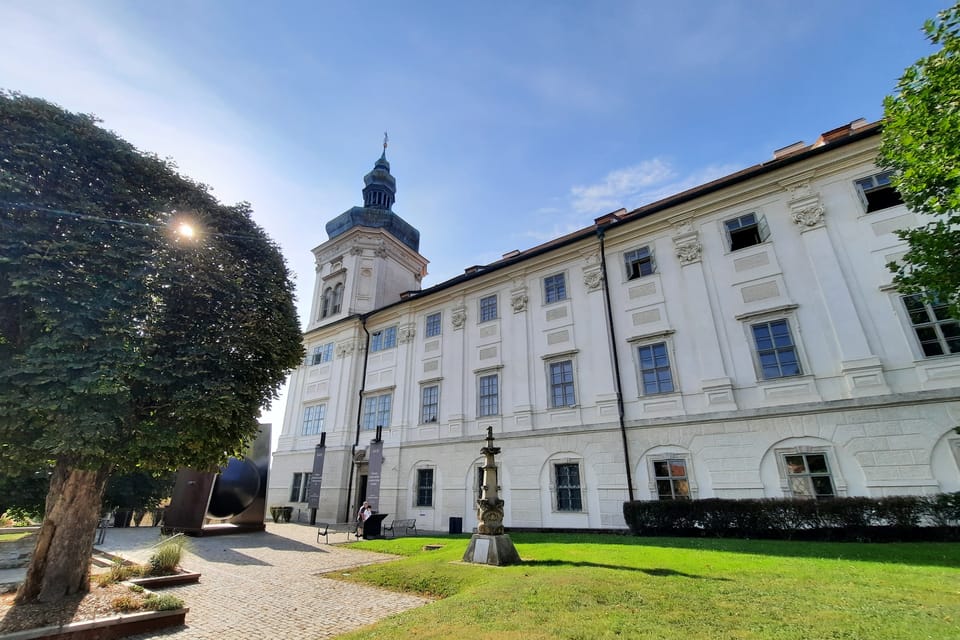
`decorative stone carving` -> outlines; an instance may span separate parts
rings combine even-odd
[[[416,329],[414,324],[408,324],[400,327],[398,331],[398,339],[399,343],[404,344],[411,342],[416,334]]]
[[[337,344],[336,349],[336,353],[337,357],[345,357],[351,355],[356,351],[363,353],[366,349],[366,342],[363,340],[347,340]]]
[[[351,255],[353,255],[358,256],[363,254],[363,248],[359,246],[353,246],[350,250]]]
[[[525,291],[519,291],[511,294],[511,305],[514,313],[521,313],[527,309],[528,297]]]
[[[381,242],[376,248],[374,252],[376,257],[383,258],[387,258],[387,251],[385,245]]]
[[[802,227],[812,228],[823,224],[823,221],[825,212],[824,207],[818,203],[812,204],[798,208],[794,208],[791,204],[792,218],[795,223]]]
[[[466,321],[466,307],[459,307],[454,309],[451,314],[451,321],[453,329],[458,330],[463,328]]]
[[[583,270],[584,284],[588,291],[593,291],[599,289],[603,280],[601,271],[599,267],[594,267]]]
[[[702,246],[697,236],[697,232],[691,232],[673,238],[676,254],[682,265],[684,266],[695,263],[700,261],[702,256]]]

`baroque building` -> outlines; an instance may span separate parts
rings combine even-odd
[[[416,518],[420,530],[446,530],[450,518],[462,518],[466,529],[475,528],[482,441],[490,426],[502,448],[500,480],[507,528],[620,529],[624,500],[781,497],[873,496],[960,491],[960,324],[944,315],[946,307],[895,291],[886,265],[906,252],[895,231],[918,223],[875,165],[880,126],[860,120],[825,133],[812,145],[798,143],[777,151],[773,159],[641,208],[609,213],[583,229],[420,290],[427,262],[419,253],[419,232],[392,211],[397,187],[384,153],[364,180],[363,202],[327,223],[328,240],[314,250],[317,275],[309,324],[304,335],[308,357],[292,376],[282,431],[270,476],[268,504],[316,508],[319,520],[348,522],[364,498],[396,518]]]

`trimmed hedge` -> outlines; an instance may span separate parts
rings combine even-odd
[[[960,492],[929,496],[853,497],[816,500],[791,498],[678,500],[674,501],[637,501],[624,503],[623,510],[625,521],[634,535],[651,536],[700,536],[818,540],[857,540],[861,541],[914,540],[960,540]]]

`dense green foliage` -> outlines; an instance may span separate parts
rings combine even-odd
[[[960,159],[960,4],[956,4],[923,25],[930,42],[942,46],[937,52],[920,60],[905,71],[896,88],[897,94],[886,98],[880,158],[880,165],[897,171],[894,183],[909,209],[932,218],[922,226],[899,233],[909,244],[909,252],[900,262],[891,264],[897,286],[904,292],[936,292],[950,303],[950,314],[960,318]]]
[[[112,476],[109,480],[104,494],[103,503],[104,510],[115,508],[141,510],[157,508],[162,500],[171,496],[175,482],[175,474],[171,473],[160,474],[156,476],[148,473],[138,472],[129,474]]]
[[[46,467],[40,470],[19,469],[10,474],[0,473],[0,515],[5,513],[17,519],[32,519],[37,520],[42,515],[49,484],[49,471]]]
[[[387,619],[342,638],[431,638],[572,639],[642,639],[683,638],[687,640],[815,638],[881,638],[888,640],[923,638],[958,638],[957,621],[960,617],[960,548],[955,544],[866,544],[630,537],[610,535],[515,534],[510,534],[524,562],[520,565],[499,568],[459,563],[470,536],[429,538],[423,536],[356,543],[355,547],[403,555],[402,559],[329,574],[334,578],[437,596],[443,599]],[[440,550],[423,550],[425,544],[443,544]]]
[[[91,116],[68,113],[46,101],[0,92],[0,473],[40,468],[55,461],[79,469],[106,469],[120,473],[173,470],[179,467],[210,468],[241,452],[256,433],[258,409],[274,396],[288,371],[301,359],[302,348],[287,268],[277,247],[251,219],[249,205],[222,206],[201,186],[179,175],[171,163],[143,153],[99,126]],[[193,239],[174,233],[180,222],[188,222],[198,231]]]
[[[788,498],[744,499],[709,499],[685,501],[637,501],[624,503],[624,518],[634,535],[709,536],[819,540],[876,540],[960,539],[960,492],[928,496],[844,497],[816,500]]]

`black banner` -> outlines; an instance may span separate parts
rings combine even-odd
[[[312,472],[307,490],[307,496],[308,508],[315,509],[319,507],[319,502],[325,453],[325,446],[321,444],[317,444],[315,451],[315,455]]]
[[[369,446],[368,469],[367,492],[366,499],[374,512],[379,511],[379,500],[381,481],[382,455],[383,442],[382,441],[372,441]]]

